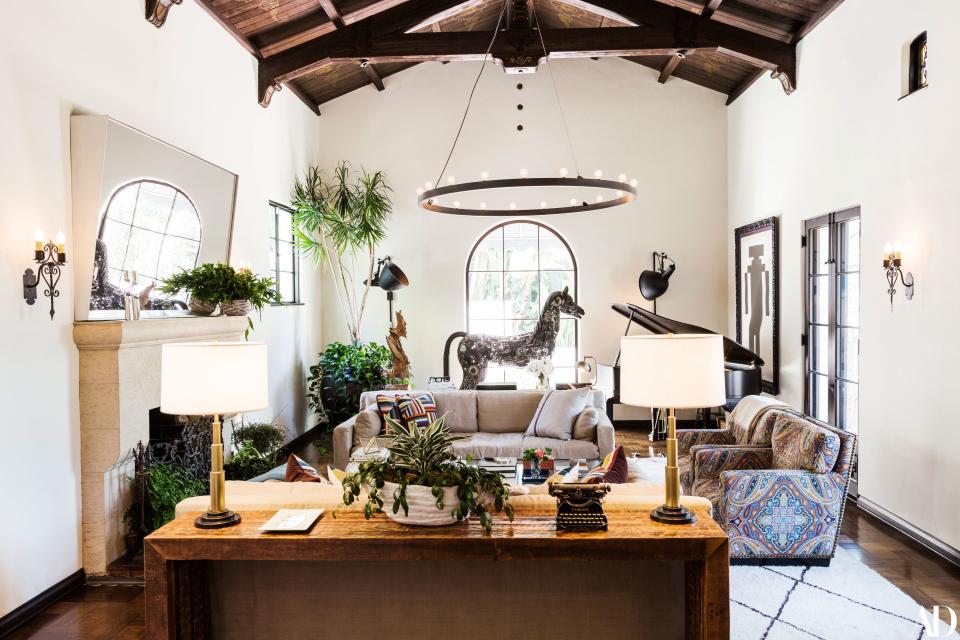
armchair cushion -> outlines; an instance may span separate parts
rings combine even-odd
[[[720,490],[720,477],[723,472],[731,470],[746,470],[769,469],[773,453],[769,448],[699,445],[692,449],[689,458],[692,464],[689,483],[690,493],[710,500],[717,509]]]
[[[773,454],[773,467],[777,469],[800,469],[816,473],[826,473],[834,469],[840,450],[840,439],[837,434],[800,417],[787,414],[779,414],[773,430],[772,444]]]
[[[725,471],[721,475],[716,517],[730,538],[730,557],[749,558],[828,558],[832,556],[842,514],[845,486],[839,486],[833,474],[819,474],[801,470],[757,470],[753,471]]]
[[[732,445],[737,443],[733,434],[729,430],[695,429],[676,430],[677,445],[679,457],[687,455],[692,447],[701,444]]]

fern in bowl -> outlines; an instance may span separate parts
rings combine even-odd
[[[489,534],[493,523],[491,512],[503,512],[512,522],[514,513],[509,501],[509,490],[500,475],[459,460],[452,451],[451,444],[460,437],[451,434],[442,417],[423,428],[405,425],[388,418],[392,440],[388,460],[374,460],[361,463],[357,472],[346,476],[343,480],[345,506],[358,501],[364,488],[368,491],[363,515],[368,519],[380,511],[399,523],[424,526],[438,526],[452,524],[476,515],[485,532]]]

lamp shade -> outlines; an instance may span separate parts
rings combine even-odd
[[[229,414],[263,409],[268,406],[267,361],[267,348],[265,343],[243,342],[219,342],[215,343],[175,343],[162,345],[161,360],[161,412],[177,415],[202,415]]]
[[[720,406],[726,402],[722,336],[714,334],[672,334],[666,335],[632,336],[621,338],[620,401],[625,404],[644,407],[682,408],[702,408]]]

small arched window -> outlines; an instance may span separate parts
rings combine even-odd
[[[509,336],[534,331],[544,301],[551,292],[568,288],[573,297],[577,300],[577,268],[575,258],[567,242],[554,230],[540,223],[531,221],[510,221],[490,229],[474,245],[467,263],[466,288],[467,332],[500,336]],[[578,357],[578,320],[566,316],[561,322],[553,358],[556,369],[550,382],[575,382]],[[490,365],[486,382],[532,382],[531,375],[512,367],[499,367]]]
[[[928,50],[927,39],[927,32],[923,32],[914,39],[911,43],[909,51],[910,58],[909,79],[909,90],[911,93],[927,86],[928,81],[927,76],[927,54]]]
[[[119,286],[124,271],[136,271],[141,284],[156,282],[176,273],[181,269],[189,269],[196,266],[199,254],[202,230],[199,215],[194,205],[184,192],[169,184],[147,180],[142,180],[120,187],[111,198],[102,219],[98,237],[105,245],[107,276],[111,283]]]

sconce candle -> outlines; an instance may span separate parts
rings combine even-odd
[[[50,316],[52,321],[55,314],[54,301],[60,294],[57,287],[61,274],[61,266],[66,264],[65,237],[62,231],[57,234],[55,240],[43,240],[44,236],[42,230],[38,229],[36,235],[34,259],[39,266],[37,274],[30,268],[26,269],[23,275],[23,294],[27,305],[33,305],[37,297],[37,289],[41,278],[46,286],[44,293],[50,300]]]
[[[911,272],[904,273],[901,268],[902,262],[902,246],[899,242],[894,245],[887,243],[884,248],[883,268],[885,269],[888,283],[888,293],[890,297],[891,311],[896,290],[896,284],[898,280],[903,284],[905,297],[909,300],[913,298],[915,281]]]

